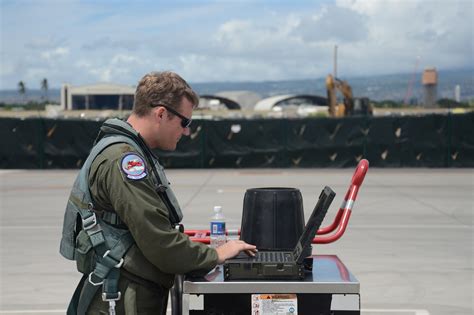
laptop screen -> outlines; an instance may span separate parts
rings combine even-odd
[[[304,257],[303,252],[306,247],[310,246],[311,243],[317,231],[320,227],[329,207],[333,200],[336,194],[329,186],[325,186],[320,195],[317,203],[310,216],[301,236],[300,237],[293,252],[293,256],[295,261],[302,264]]]

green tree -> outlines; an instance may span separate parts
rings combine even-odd
[[[25,101],[26,93],[26,86],[24,82],[22,81],[21,80],[18,84],[18,91],[21,96],[22,96],[23,100],[24,101]]]
[[[45,78],[43,78],[41,82],[41,90],[43,91],[43,95],[42,96],[44,100],[48,101],[48,88],[49,90],[48,80]]]

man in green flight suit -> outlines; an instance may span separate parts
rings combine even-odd
[[[113,142],[103,145],[88,164],[89,170],[85,177],[90,196],[89,208],[99,219],[105,236],[107,224],[119,230],[129,231],[132,239],[126,252],[119,264],[114,265],[119,272],[117,279],[119,294],[114,305],[115,310],[111,311],[103,292],[93,291],[86,314],[107,314],[116,312],[120,314],[166,314],[169,288],[173,285],[175,274],[194,272],[206,273],[219,264],[243,251],[253,256],[257,248],[242,241],[233,240],[215,249],[200,243],[194,243],[174,226],[182,219],[181,210],[172,191],[156,156],[151,153],[151,149],[175,150],[177,143],[183,135],[188,137],[193,109],[198,106],[199,98],[183,78],[172,72],[155,72],[146,75],[141,79],[136,89],[133,110],[126,123],[115,118],[105,122],[96,141],[95,148],[105,139],[117,132],[127,135],[131,134],[128,142]],[[77,236],[77,226],[71,227],[66,224],[68,216],[67,209],[60,252],[66,257],[65,253],[74,241],[76,254],[81,235]],[[76,289],[79,299],[87,295],[86,286],[96,286],[103,283],[95,280],[94,274],[101,274],[94,271],[83,277],[85,285]],[[76,192],[79,185],[77,179],[68,202],[79,204]],[[87,219],[82,217],[82,227],[85,231]],[[73,237],[70,234],[72,230],[76,231]],[[102,257],[108,256],[106,251]]]

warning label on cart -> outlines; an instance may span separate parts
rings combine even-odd
[[[251,303],[252,315],[293,315],[297,314],[297,298],[296,294],[252,294]]]

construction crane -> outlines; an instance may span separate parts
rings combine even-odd
[[[417,70],[420,60],[421,56],[417,56],[413,73],[410,81],[407,87],[407,91],[404,100],[404,104],[408,105],[410,101],[411,95],[412,97],[413,87],[415,83],[415,82]]]

